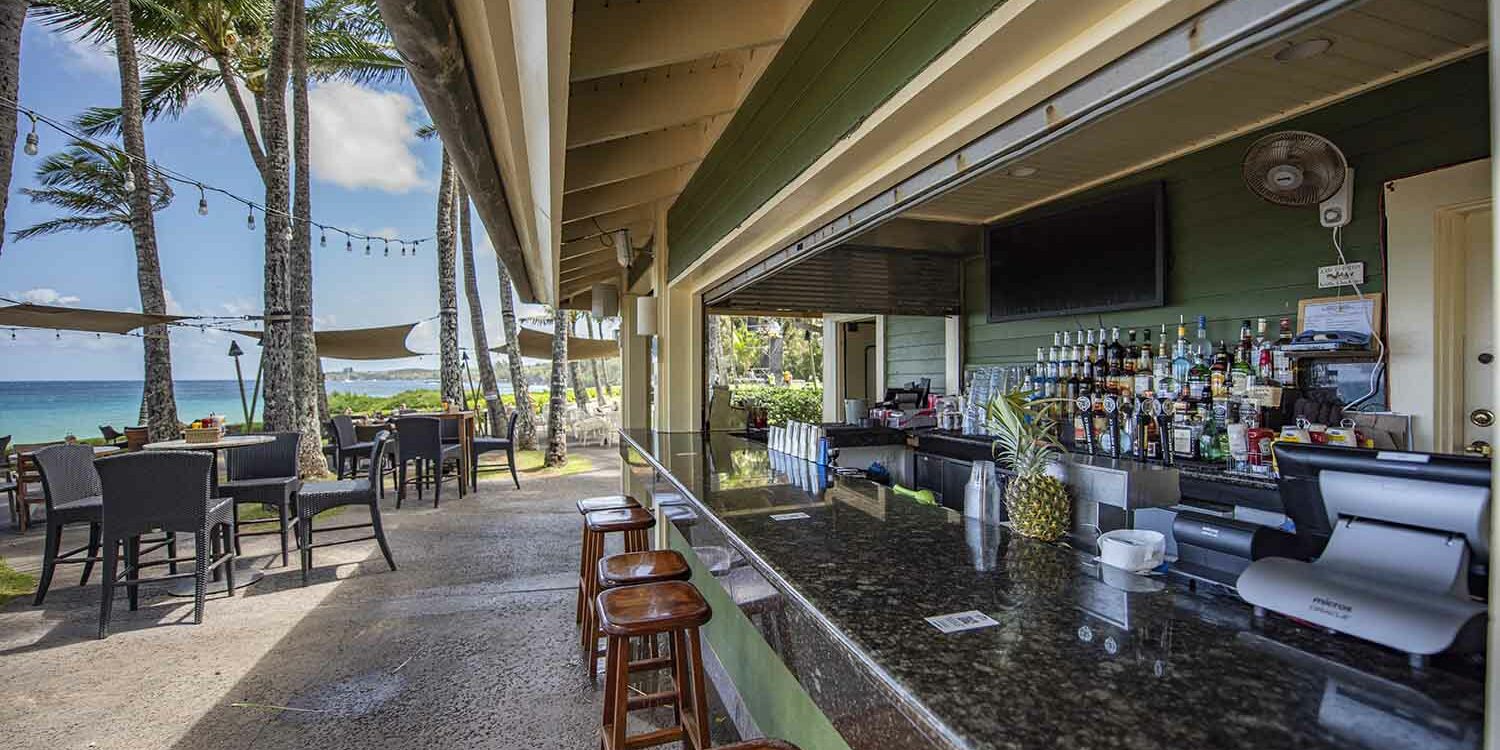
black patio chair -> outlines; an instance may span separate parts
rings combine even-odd
[[[340,478],[352,478],[358,475],[360,457],[368,453],[372,443],[358,441],[352,418],[347,415],[336,415],[330,419],[330,426],[335,442],[336,475]]]
[[[401,417],[396,420],[398,437],[396,453],[397,469],[397,509],[401,507],[407,484],[407,464],[414,461],[417,473],[415,483],[420,501],[428,470],[432,474],[434,489],[434,508],[439,506],[442,481],[450,461],[454,467],[454,474],[458,481],[459,497],[463,497],[465,493],[465,482],[458,468],[461,464],[461,446],[457,444],[443,444],[441,437],[441,420],[434,417]]]
[[[273,438],[272,442],[228,450],[227,481],[219,485],[220,496],[233,497],[235,529],[234,548],[237,555],[242,554],[241,538],[279,534],[282,565],[288,565],[289,532],[294,533],[296,520],[294,501],[301,484],[298,474],[298,454],[301,436],[298,432],[269,433]],[[240,522],[238,507],[243,504],[275,506],[279,517]],[[259,528],[268,524],[278,524],[275,529]],[[246,526],[257,530],[246,531]]]
[[[195,580],[194,623],[201,623],[209,574],[222,567],[231,597],[234,591],[233,499],[211,497],[212,455],[192,451],[146,451],[102,459],[94,463],[101,480],[103,504],[101,541],[104,555],[99,634],[101,639],[107,636],[115,586],[126,586],[131,611],[137,609],[139,585],[193,576]],[[194,534],[195,543],[194,570],[190,572],[145,579],[141,577],[140,546],[142,535],[156,529]],[[123,571],[119,569],[119,545],[125,545],[125,563]]]
[[[483,468],[487,471],[496,471],[508,468],[516,488],[520,489],[514,452],[514,442],[518,411],[512,410],[508,420],[505,437],[475,437],[471,444],[471,482],[476,488],[480,469],[478,457],[484,453],[502,451],[506,452],[506,463],[502,465],[491,464]]]
[[[397,569],[383,530],[376,486],[381,482],[382,474],[377,472],[360,478],[327,482],[310,482],[303,485],[298,497],[298,522],[302,583],[306,585],[313,562],[314,548],[365,541],[376,539],[391,570]],[[359,504],[368,508],[370,519],[369,523],[337,525],[316,530],[326,532],[363,528],[372,528],[371,535],[318,543],[314,542],[314,518],[318,513],[332,508]],[[372,467],[378,465],[386,452],[391,436],[389,432],[381,431],[372,442],[370,457]]]
[[[116,430],[112,425],[104,425],[99,427],[102,436],[106,444],[111,445],[118,445],[120,441],[125,439],[125,434]]]
[[[34,606],[43,603],[58,564],[84,564],[79,586],[87,584],[94,564],[102,559],[98,556],[102,507],[100,480],[94,466],[94,451],[90,446],[61,444],[37,450],[34,456],[42,481],[46,511],[46,534],[41,574],[33,602]],[[61,550],[61,538],[65,527],[78,524],[88,524],[89,543],[65,552]]]

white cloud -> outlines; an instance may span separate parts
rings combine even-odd
[[[415,117],[420,107],[411,97],[398,92],[382,91],[346,82],[336,81],[314,85],[309,92],[311,119],[310,144],[313,178],[350,189],[372,188],[394,193],[404,193],[426,186],[420,161],[412,149],[417,141]],[[239,121],[228,95],[220,89],[194,99],[188,109],[203,112],[217,127],[236,136],[242,135]],[[245,103],[253,109],[253,100],[244,96]]]
[[[46,35],[50,45],[62,51],[65,66],[74,71],[94,75],[118,76],[118,65],[112,50],[108,47],[96,45],[68,34],[52,32]]]
[[[425,186],[420,162],[411,149],[416,141],[414,116],[418,110],[416,102],[402,93],[377,90],[345,82],[336,81],[315,86],[309,93],[311,116],[310,144],[314,177],[347,188],[373,188],[396,193],[404,193]]]
[[[80,302],[80,298],[72,295],[65,295],[52,288],[35,288],[20,292],[12,292],[11,297],[27,303],[58,306],[68,306],[75,305]]]

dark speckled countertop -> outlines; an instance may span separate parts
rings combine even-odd
[[[1027,540],[998,527],[979,525],[941,507],[918,505],[867,481],[832,478],[822,485],[805,462],[769,459],[765,445],[725,434],[623,432],[627,440],[689,496],[775,585],[808,604],[872,672],[955,746],[970,748],[1478,748],[1484,709],[1480,660],[1448,657],[1419,672],[1410,668],[1404,656],[1369,644],[1297,626],[1276,616],[1257,623],[1243,603],[1106,570],[1071,549]],[[923,618],[976,609],[998,620],[999,626],[943,635]],[[774,521],[770,515],[794,509],[810,514],[805,520]]]

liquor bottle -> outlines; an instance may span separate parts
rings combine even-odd
[[[1254,363],[1256,355],[1255,344],[1252,337],[1249,320],[1245,320],[1242,326],[1240,343],[1230,371],[1230,394],[1236,398],[1243,398],[1247,396],[1256,372]]]
[[[1257,376],[1262,382],[1270,383],[1275,380],[1273,352],[1275,343],[1266,336],[1267,322],[1265,318],[1258,318],[1257,323],[1257,335],[1255,343],[1256,358],[1255,365]]]
[[[1149,327],[1142,329],[1143,341],[1136,353],[1133,388],[1134,394],[1138,397],[1151,395],[1153,391],[1153,364],[1154,352],[1151,344]]]
[[[1195,425],[1192,415],[1181,409],[1181,403],[1178,403],[1179,409],[1175,414],[1171,422],[1170,450],[1175,457],[1189,460],[1198,458],[1198,434],[1201,428]]]
[[[1211,360],[1213,353],[1213,347],[1207,336],[1206,323],[1206,316],[1200,314],[1197,318],[1196,344],[1198,353],[1206,360]]]
[[[1213,355],[1210,366],[1210,393],[1214,399],[1221,400],[1228,397],[1230,386],[1229,382],[1231,366],[1231,357],[1225,343],[1221,338],[1218,349]]]
[[[1124,367],[1124,362],[1126,358],[1126,350],[1120,339],[1120,332],[1118,327],[1112,327],[1111,332],[1111,343],[1107,351],[1107,358],[1109,370],[1107,386],[1110,392],[1123,396],[1122,387],[1125,378]]]
[[[1276,342],[1273,357],[1274,379],[1280,384],[1287,387],[1296,387],[1292,362],[1286,347],[1293,341],[1292,322],[1290,318],[1285,317],[1280,320],[1278,338]]]
[[[1087,341],[1083,350],[1083,355],[1084,367],[1091,389],[1093,379],[1096,356],[1096,349],[1093,331],[1090,329],[1087,333]]]
[[[1148,397],[1137,402],[1135,413],[1137,426],[1136,431],[1136,457],[1145,460],[1161,460],[1160,437],[1153,414],[1152,405],[1156,404],[1155,400]]]
[[[1160,329],[1160,338],[1158,344],[1158,351],[1153,362],[1153,394],[1157,397],[1175,397],[1176,388],[1172,373],[1172,358],[1169,352],[1169,339],[1167,333],[1167,326],[1163,322]]]
[[[1059,381],[1059,350],[1061,342],[1061,332],[1054,332],[1052,345],[1047,352],[1047,378],[1044,390],[1045,397],[1054,399],[1057,395],[1057,385]]]
[[[1186,336],[1186,327],[1181,315],[1177,329],[1177,339],[1174,346],[1171,375],[1177,394],[1185,396],[1189,385],[1189,378],[1192,362],[1188,342]]]
[[[1036,354],[1036,363],[1034,371],[1032,375],[1030,387],[1031,388],[1033,397],[1039,397],[1045,394],[1046,386],[1046,353],[1044,347],[1038,347]]]
[[[1198,436],[1199,454],[1198,459],[1214,463],[1219,461],[1223,458],[1219,452],[1219,439],[1221,431],[1212,407],[1208,405],[1201,405],[1200,410],[1202,427]]]
[[[1135,375],[1139,352],[1139,345],[1136,329],[1129,329],[1127,343],[1121,365],[1122,373],[1120,388],[1122,395],[1132,397],[1135,393]]]
[[[1102,395],[1108,392],[1109,376],[1109,350],[1106,331],[1102,326],[1098,329],[1097,336],[1098,345],[1096,350],[1095,371],[1095,388],[1098,394]]]

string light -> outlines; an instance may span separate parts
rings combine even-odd
[[[371,247],[370,238],[366,237],[365,243],[364,256],[371,256]]]
[[[352,239],[359,238],[369,242],[373,236],[332,225],[317,224],[308,217],[300,217],[286,211],[273,209],[225,189],[195,179],[186,174],[149,162],[137,159],[116,145],[93,138],[56,119],[24,106],[13,98],[0,96],[0,106],[7,106],[31,119],[31,128],[26,137],[23,152],[30,156],[37,156],[41,147],[36,127],[39,122],[72,140],[91,145],[134,162],[142,161],[149,173],[162,180],[198,188],[200,193],[198,214],[206,216],[208,212],[206,193],[212,191],[244,204],[247,208],[246,226],[252,231],[256,229],[254,211],[259,210],[266,214],[286,217],[291,223],[301,219],[325,231],[330,229],[346,235],[346,250],[352,252]],[[133,193],[135,189],[133,175],[129,175],[124,186],[127,192]],[[427,237],[411,241],[413,256],[420,243]],[[403,245],[408,241],[398,239]],[[320,247],[327,244],[320,241]]]
[[[406,255],[406,242],[401,242],[400,255],[404,258]]]
[[[320,227],[320,247],[327,247],[327,242],[326,229]]]
[[[352,253],[352,237],[346,233],[346,252]]]
[[[389,246],[390,242],[387,238],[384,242],[384,251],[383,253],[384,257],[389,257]]]
[[[29,156],[36,156],[39,152],[39,138],[36,131],[37,119],[36,114],[28,113],[31,123],[31,129],[25,140],[24,153]]]

